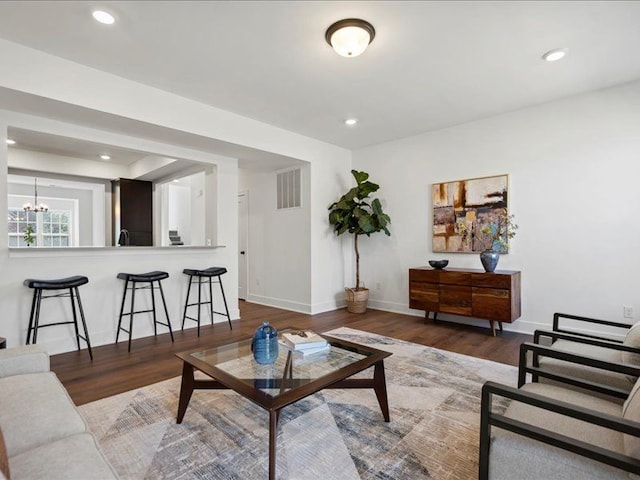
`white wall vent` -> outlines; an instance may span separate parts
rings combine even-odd
[[[301,169],[296,169],[277,174],[277,209],[283,209],[299,207],[301,206]]]

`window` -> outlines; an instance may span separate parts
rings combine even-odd
[[[57,247],[67,247],[71,245],[70,236],[72,212],[68,210],[51,210],[39,213],[32,211],[27,212],[22,209],[14,208],[9,208],[8,215],[8,223],[9,247],[27,247],[25,236],[29,225],[33,231],[32,235],[34,239],[32,246]]]

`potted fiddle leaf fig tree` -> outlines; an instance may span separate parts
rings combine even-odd
[[[348,311],[354,313],[365,313],[369,294],[369,290],[360,284],[360,256],[358,246],[358,238],[362,235],[370,236],[371,234],[383,231],[389,237],[390,233],[387,226],[390,222],[389,216],[384,213],[379,199],[370,200],[370,195],[379,190],[379,185],[368,181],[369,173],[353,170],[351,172],[356,182],[356,186],[352,188],[337,201],[329,206],[329,222],[338,236],[347,233],[353,234],[356,260],[356,283],[355,288],[346,288]]]

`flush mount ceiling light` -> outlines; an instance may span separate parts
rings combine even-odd
[[[355,57],[363,53],[375,37],[375,28],[369,23],[360,19],[351,18],[338,21],[331,25],[326,31],[325,38],[328,44],[340,55],[346,57]]]
[[[107,161],[111,159],[111,156],[107,154],[102,154],[98,157],[102,160]]]
[[[350,118],[346,120],[345,121],[344,123],[349,126],[351,126],[355,125],[358,121],[358,120],[354,118]]]
[[[15,145],[16,143],[16,141],[8,138],[6,140],[6,144],[11,145]]]
[[[99,10],[96,10],[92,12],[92,14],[93,18],[97,21],[104,24],[109,25],[113,24],[115,22],[115,18],[110,14],[107,12]]]
[[[566,54],[567,50],[565,49],[554,49],[549,51],[542,55],[542,59],[546,61],[551,62],[559,60],[563,58]]]

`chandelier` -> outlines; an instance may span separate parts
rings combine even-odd
[[[34,205],[28,202],[22,205],[23,210],[29,212],[29,211],[40,212],[45,212],[49,210],[48,206],[42,203],[38,204],[37,183],[37,178],[34,178]]]

